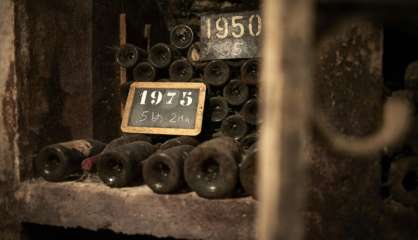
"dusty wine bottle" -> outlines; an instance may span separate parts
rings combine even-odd
[[[116,62],[121,66],[125,68],[129,68],[133,67],[137,63],[139,59],[146,58],[146,51],[132,44],[127,43],[119,48],[118,49],[116,53]]]
[[[233,80],[232,80],[224,87],[223,91],[223,95],[226,99],[229,104],[233,106],[238,106],[242,104],[248,99],[249,95],[249,90],[248,86],[239,80],[235,79]]]
[[[107,185],[111,187],[122,187],[131,186],[141,182],[142,178],[142,161],[143,161],[156,151],[156,147],[147,142],[141,141],[137,141],[113,148],[100,155],[97,160],[97,169],[99,178]]]
[[[100,155],[116,147],[133,142],[138,141],[152,142],[151,141],[150,137],[143,134],[127,134],[115,139],[110,142],[104,147],[103,151],[98,154],[99,155],[94,155],[83,160],[81,165],[83,170],[88,172],[92,172],[97,161],[100,157]]]
[[[226,60],[225,62],[232,68],[241,68],[242,64],[247,60],[239,59],[235,59],[231,60]]]
[[[175,82],[189,82],[192,78],[194,73],[193,68],[193,67],[186,59],[182,58],[182,59],[175,60],[170,66],[169,69],[169,73],[170,81]]]
[[[405,88],[409,89],[410,90],[418,90],[418,61],[414,61],[408,65],[406,70],[405,73],[404,81],[405,83]]]
[[[219,92],[220,90],[215,87],[211,86],[204,82],[203,78],[194,78],[190,80],[192,81],[190,82],[197,82],[204,83],[206,86],[206,98],[207,98],[215,96],[221,95],[221,92]]]
[[[194,146],[188,145],[182,145],[156,152],[152,155],[146,160],[144,162],[143,171],[143,175],[145,184],[149,186],[155,193],[163,194],[178,193],[185,190],[187,185],[185,184],[183,172],[184,172],[184,160],[189,156],[189,152],[194,148]]]
[[[241,150],[239,144],[233,139],[229,137],[218,137],[205,142],[201,144],[191,151],[189,156],[186,160],[184,169],[185,179],[190,188],[200,196],[206,198],[224,198],[232,196],[237,186],[238,178],[238,165],[241,160]]]
[[[140,141],[151,143],[151,138],[148,136],[143,134],[135,133],[131,133],[123,135],[121,137],[114,139],[107,144],[103,151],[104,152],[105,152],[114,148],[130,143]]]
[[[228,115],[230,110],[226,99],[223,97],[213,97],[209,99],[209,104],[210,118],[212,122],[220,122],[225,119]]]
[[[182,24],[174,26],[174,27],[170,33],[170,39],[171,45],[178,49],[185,49],[189,47],[192,43],[194,39],[194,33],[191,27],[187,25],[183,24]]]
[[[415,156],[408,156],[396,160],[391,164],[388,183],[392,197],[392,199],[398,202],[407,207],[416,208],[414,209],[418,210],[418,158]]]
[[[257,149],[255,145],[253,145],[245,155],[239,168],[239,175],[241,186],[244,188],[245,192],[256,198],[256,180],[255,175],[256,177],[257,161]]]
[[[241,81],[246,84],[252,85],[256,85],[258,82],[259,75],[258,66],[258,61],[255,59],[250,59],[248,60],[242,64],[240,72],[241,72]]]
[[[241,109],[240,113],[243,117],[245,121],[249,124],[253,125],[257,125],[258,121],[258,103],[256,98],[252,98],[245,102],[245,103]]]
[[[154,66],[150,63],[146,61],[145,61],[137,64],[133,70],[133,75],[134,81],[143,82],[150,82],[155,80],[156,76],[156,70]]]
[[[247,133],[248,129],[247,123],[245,121],[241,115],[237,114],[228,117],[222,121],[221,127],[221,131],[225,136],[229,136],[234,138],[237,139],[242,138]]]
[[[168,140],[161,144],[159,148],[162,150],[171,148],[176,146],[185,145],[197,146],[199,143],[200,142],[193,137],[187,136],[179,136],[181,137],[176,137]]]
[[[190,63],[195,67],[199,69],[200,69],[204,68],[207,64],[207,62],[205,61],[201,61],[201,43],[199,42],[194,42],[190,47],[187,53],[187,58]]]
[[[257,133],[253,133],[245,136],[241,139],[240,140],[241,146],[244,152],[245,152],[249,151],[252,146],[257,142],[258,137]]]
[[[170,46],[164,43],[158,43],[156,44],[150,48],[148,58],[149,62],[155,67],[160,69],[163,68],[168,67],[172,61],[174,57],[174,54]]]
[[[215,86],[221,86],[225,84],[229,79],[230,75],[230,69],[229,67],[224,61],[220,60],[216,60],[209,62],[204,69],[203,78],[205,83]]]
[[[83,159],[98,154],[104,149],[105,145],[104,143],[94,140],[76,140],[72,141],[55,144],[44,147],[40,152],[35,161],[35,168],[38,174],[46,180],[54,182],[64,181],[69,179],[73,176],[81,173],[81,163]]]

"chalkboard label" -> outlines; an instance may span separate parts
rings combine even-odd
[[[229,13],[221,14],[203,15],[201,18],[201,35],[200,40],[202,45],[201,50],[201,60],[224,59],[249,58],[254,58],[259,56],[259,41],[262,29],[262,19],[260,13],[256,11],[250,11],[252,12]]]
[[[206,89],[205,83],[178,83],[156,82],[136,82],[131,85],[129,94],[127,100],[121,127],[123,132],[134,133],[156,134],[197,136],[201,131]]]

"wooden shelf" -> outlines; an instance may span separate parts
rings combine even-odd
[[[216,200],[209,200],[198,197],[195,193],[191,193],[172,195],[156,195],[146,186],[117,189],[113,189],[99,183],[72,182],[60,183],[51,183],[41,180],[22,183],[14,196],[21,206],[20,211],[21,221],[40,224],[67,227],[79,227],[92,230],[106,229],[127,234],[145,234],[160,237],[170,237],[186,239],[254,239],[255,231],[254,222],[256,202],[251,197],[234,199]]]

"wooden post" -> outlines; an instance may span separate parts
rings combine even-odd
[[[119,19],[119,37],[120,45],[121,47],[127,43],[127,36],[126,17],[126,13],[121,13]],[[127,73],[126,68],[122,67],[120,67],[120,86],[125,83],[127,82]],[[121,116],[123,116],[124,110],[124,106],[125,105],[121,104]]]
[[[305,167],[304,144],[306,140],[309,127],[308,111],[311,107],[311,59],[313,50],[311,46],[313,22],[312,14],[313,10],[312,0],[265,0],[263,5],[264,29],[261,81],[261,91],[262,103],[260,107],[263,121],[259,146],[260,151],[259,180],[259,190],[260,206],[258,212],[257,233],[260,240],[275,240],[279,239],[294,240],[303,239],[304,226],[302,217],[304,198],[304,171]]]
[[[15,43],[15,17],[16,1],[10,0],[2,0],[0,3],[0,30],[2,39],[0,42],[0,133],[0,214],[1,218],[0,223],[0,239],[5,239],[16,240],[23,239],[23,233],[16,212],[18,206],[14,198],[14,191],[20,183],[20,155],[18,117],[17,87],[18,85],[16,72]]]

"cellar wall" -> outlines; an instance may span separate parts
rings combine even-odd
[[[14,0],[2,0],[0,3],[0,86],[0,220],[0,239],[5,240],[18,239],[20,227],[16,217],[16,208],[17,206],[13,197],[13,193],[17,185],[19,175],[16,170],[18,164],[17,160],[19,157],[17,142],[17,134],[16,93],[16,77],[15,70],[16,66],[14,53],[15,49],[14,43],[15,39],[14,30]]]
[[[144,35],[144,30],[145,24],[151,25],[150,42],[152,44],[163,41],[168,42],[168,31],[165,21],[165,17],[156,3],[156,1],[150,0],[133,1],[113,0],[94,0],[93,5],[92,71],[93,73],[93,90],[92,94],[93,104],[93,133],[95,138],[102,141],[107,142],[119,136],[120,134],[121,108],[120,93],[119,89],[120,83],[119,67],[115,61],[115,54],[119,44],[119,15],[122,11],[126,12],[127,30],[127,42],[132,43],[142,48],[146,49],[147,45],[147,40]]]
[[[317,47],[314,88],[317,111],[324,111],[328,121],[342,134],[361,137],[377,131],[380,126],[382,113],[383,97],[382,59],[383,47],[383,27],[365,20],[353,20],[343,22],[334,29],[327,32],[320,38]],[[382,202],[379,197],[380,181],[380,156],[376,155],[362,158],[348,156],[334,152],[330,146],[322,142],[320,138],[315,135],[310,143],[310,186],[308,194],[308,207],[310,215],[309,230],[306,236],[315,236],[308,239],[351,239],[370,238],[379,234],[378,223],[380,206]]]
[[[75,138],[92,137],[107,141],[119,135],[120,108],[118,70],[113,57],[118,41],[118,17],[119,8],[131,9],[128,27],[128,40],[132,39],[143,48],[146,44],[141,25],[149,23],[153,24],[152,43],[168,39],[166,35],[159,35],[167,27],[162,21],[160,9],[151,1],[142,1],[143,6],[128,0],[130,6],[121,6],[122,1],[100,0],[73,0],[69,1],[45,0],[0,0],[0,6],[0,100],[0,219],[0,239],[19,239],[20,229],[16,214],[19,207],[21,215],[27,211],[34,215],[18,218],[28,221],[35,219],[40,223],[54,224],[55,219],[61,219],[60,225],[66,227],[90,227],[94,229],[107,228],[111,225],[115,231],[135,233],[136,226],[126,222],[112,225],[112,221],[144,206],[130,198],[132,206],[125,202],[123,213],[116,205],[125,194],[115,190],[106,189],[87,199],[80,198],[86,187],[73,183],[54,188],[45,183],[36,186],[39,192],[33,192],[30,181],[19,186],[19,180],[27,180],[33,176],[32,161],[42,146],[52,143]],[[380,182],[379,156],[360,159],[340,155],[334,152],[315,135],[308,142],[307,153],[310,162],[308,196],[306,219],[308,239],[358,239],[382,237],[381,239],[416,239],[415,233],[406,226],[416,225],[417,217],[414,212],[391,200],[385,201],[379,196]],[[367,135],[380,127],[383,98],[382,55],[382,28],[365,20],[357,21],[353,20],[342,25],[328,36],[321,39],[317,46],[315,85],[315,94],[317,106],[324,110],[330,122],[342,133],[359,136]],[[155,220],[155,226],[143,225],[150,235],[193,237],[183,232],[188,222],[177,219],[175,209],[188,204],[189,199],[193,199],[195,208],[188,212],[188,221],[194,224],[193,212],[200,212],[201,226],[211,226],[218,239],[222,238],[216,227],[222,230],[224,226],[212,226],[218,216],[211,214],[211,208],[216,207],[218,215],[232,216],[224,219],[237,228],[251,225],[251,219],[254,215],[253,203],[242,199],[232,205],[223,205],[216,201],[198,200],[193,196],[152,198],[145,194],[143,200],[156,207],[158,214],[167,211],[159,205],[164,202],[171,206],[171,215],[166,220],[166,225],[179,220],[183,227],[167,229],[158,224],[158,219],[166,216],[154,217],[152,208],[147,212],[149,219]],[[93,207],[91,213],[85,218],[82,211],[73,211],[77,206],[71,206],[71,199],[66,201],[67,206],[53,206],[54,211],[43,212],[44,203],[53,203],[52,199],[42,200],[43,196],[51,195],[58,199],[68,196],[67,186],[73,199],[83,199],[77,204],[89,203],[96,198],[102,203]],[[193,236],[210,237],[204,230],[196,228]],[[252,234],[253,230],[246,227],[239,236],[245,240],[245,234]],[[24,207],[18,206],[12,195],[18,186],[19,191],[16,197]],[[407,224],[396,224],[400,218]],[[103,211],[112,210],[103,218]],[[65,217],[74,213],[72,220]],[[207,4],[211,6],[210,1],[200,1]],[[36,201],[31,209],[31,200]],[[66,207],[62,213],[59,207]],[[241,209],[239,204],[243,204],[245,208]]]
[[[41,147],[53,143],[72,139],[93,137],[92,90],[92,0],[74,0],[68,1],[44,0],[37,1],[19,0],[16,3],[16,63],[18,98],[18,105],[20,133],[19,144],[22,151],[21,168],[21,174],[23,179],[33,176],[32,162]]]

